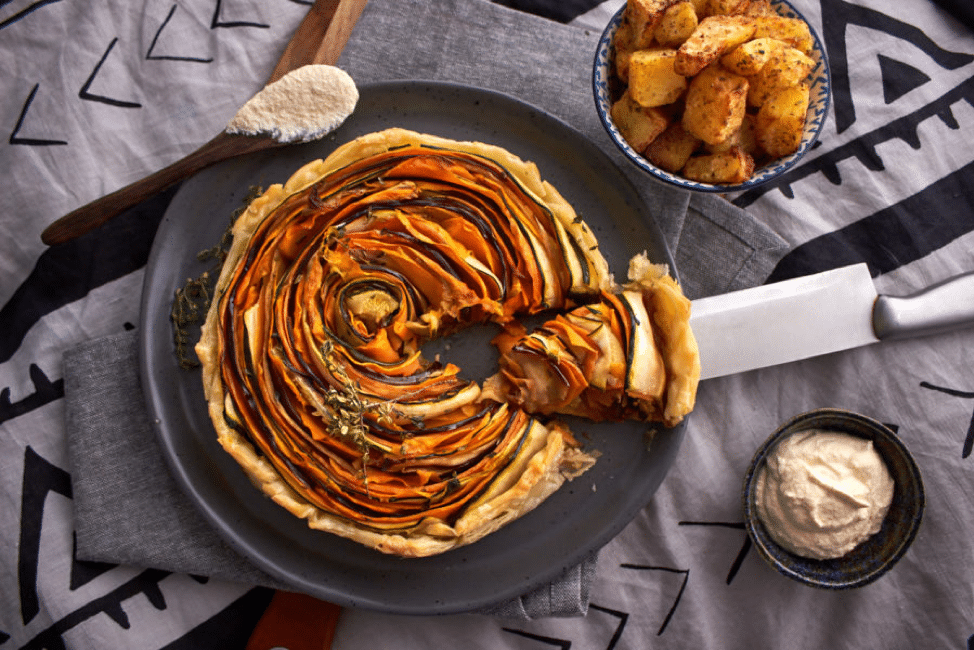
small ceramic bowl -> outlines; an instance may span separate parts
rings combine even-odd
[[[655,166],[629,145],[613,121],[610,112],[613,102],[621,92],[620,83],[613,73],[614,50],[612,43],[621,22],[625,5],[610,20],[601,37],[595,55],[593,74],[593,88],[597,112],[602,123],[612,140],[628,159],[655,178],[665,183],[693,191],[719,193],[727,193],[743,191],[765,183],[779,176],[797,164],[817,141],[824,125],[831,101],[831,83],[829,67],[824,48],[814,29],[810,28],[814,43],[811,58],[817,63],[811,75],[810,100],[802,139],[798,150],[790,155],[773,161],[755,169],[753,176],[747,181],[737,184],[712,184],[693,181]],[[803,16],[785,0],[769,0],[778,15],[805,20]]]
[[[920,473],[910,453],[891,429],[863,415],[838,409],[818,409],[798,416],[779,428],[758,450],[745,476],[743,491],[743,503],[746,529],[757,551],[767,563],[782,574],[807,585],[830,589],[846,589],[869,584],[887,572],[903,555],[914,540],[922,519],[925,497]],[[771,450],[786,436],[810,429],[823,429],[841,432],[872,440],[875,448],[885,462],[895,483],[893,499],[880,531],[840,558],[829,560],[815,560],[796,555],[779,546],[770,536],[758,517],[755,502],[756,475]]]

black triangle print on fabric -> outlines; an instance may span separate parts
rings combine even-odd
[[[752,544],[750,536],[745,533],[743,543],[729,570],[725,580],[727,585],[730,585],[739,571],[751,548]],[[704,526],[722,528],[745,531],[745,522],[719,522],[697,521],[679,521],[678,526]]]
[[[919,386],[925,389],[932,390],[954,397],[966,399],[974,399],[974,391],[968,391],[945,387],[932,384],[926,381],[922,381]],[[974,415],[972,415],[962,447],[961,457],[965,459],[971,456],[974,446]]]
[[[247,21],[225,21],[221,19],[222,0],[216,0],[215,7],[211,23],[211,29],[222,28],[253,27],[256,28],[269,28],[269,25],[262,23]]]
[[[599,612],[608,615],[617,620],[616,628],[613,634],[604,650],[614,650],[620,640],[629,618],[629,614],[621,611],[608,608],[592,603],[589,606],[589,611]]]
[[[0,22],[0,30],[5,28],[25,18],[37,10],[47,5],[53,4],[62,1],[60,0],[38,0],[19,12],[1,21]],[[0,2],[0,7],[8,3],[5,0],[4,2]]]
[[[55,145],[67,145],[68,141],[59,140],[22,137],[19,135],[27,116],[30,107],[33,102],[41,84],[35,84],[24,104],[14,128],[9,137],[9,144],[14,145],[46,146]]]
[[[101,68],[119,39],[116,37],[111,42],[99,61],[79,92],[79,97],[84,100],[100,102],[113,106],[124,108],[141,108],[142,104],[135,102],[121,100],[91,93],[90,89]]]
[[[675,614],[689,582],[690,573],[690,569],[679,569],[670,567],[638,564],[630,563],[621,563],[620,567],[626,569],[654,574],[664,573],[678,575],[682,576],[680,587],[664,619],[657,632],[657,636],[661,636],[664,632]]]
[[[904,95],[930,81],[930,77],[916,68],[898,60],[879,54],[878,57],[883,85],[884,101],[889,105]]]
[[[911,44],[923,52],[942,68],[953,70],[969,64],[974,58],[971,54],[950,52],[941,48],[919,28],[870,8],[860,6],[841,0],[821,0],[822,15],[828,17],[823,22],[823,37],[830,64],[834,113],[837,132],[842,133],[854,123],[856,118],[850,83],[850,63],[847,53],[847,29],[850,24],[878,31]]]
[[[37,587],[37,581],[44,507],[49,494],[53,492],[72,499],[72,489],[70,475],[64,470],[52,464],[28,446],[24,454],[21,500],[19,548],[18,557],[18,579],[22,621],[26,625],[39,613],[40,609]]]
[[[549,0],[492,0],[496,3],[532,14],[541,16],[564,23],[568,23],[579,16],[593,9],[605,0],[560,0],[556,3]]]
[[[161,35],[173,17],[179,5],[174,4],[156,32],[148,49],[145,56],[146,60],[161,60],[210,63],[214,60],[212,57],[207,58],[187,56],[180,56],[165,54],[159,54],[153,53],[156,47]]]
[[[974,215],[970,211],[968,202],[969,188],[974,186],[974,162],[969,164],[900,202],[861,219],[843,228],[808,241],[788,253],[778,264],[768,279],[768,283],[811,274],[855,263],[866,262],[874,276],[888,272],[921,258],[974,230]],[[883,245],[880,249],[874,245],[874,241],[882,241]]]

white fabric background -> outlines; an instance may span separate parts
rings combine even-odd
[[[891,343],[704,383],[680,459],[649,506],[602,554],[590,612],[585,618],[516,623],[474,616],[405,618],[360,611],[344,612],[335,648],[533,648],[570,643],[572,648],[965,648],[974,634],[974,458],[961,455],[974,408],[974,334],[971,330],[922,340]],[[64,0],[44,5],[0,30],[0,69],[4,70],[0,100],[0,130],[11,137],[32,89],[38,88],[16,137],[68,141],[69,145],[0,147],[0,304],[12,304],[45,250],[38,235],[51,220],[190,151],[220,130],[237,108],[258,89],[307,6],[287,0],[222,2],[219,21],[270,25],[212,28],[214,2],[157,0],[72,2]],[[920,466],[927,492],[927,515],[913,547],[889,576],[861,590],[832,593],[801,587],[771,571],[751,550],[729,582],[727,578],[744,543],[739,500],[740,481],[754,448],[779,424],[799,412],[821,406],[843,407],[895,425]],[[57,400],[0,424],[0,517],[0,648],[24,648],[57,623],[76,615],[61,639],[70,648],[162,648],[246,593],[247,586],[170,575],[157,581],[165,608],[138,592],[120,604],[126,626],[104,612],[81,617],[82,607],[141,575],[139,567],[115,567],[72,591],[72,501],[56,491],[47,496],[39,551],[38,612],[25,620],[19,595],[20,514],[27,449],[53,467],[68,469],[62,430],[63,405]],[[974,149],[966,144],[974,126],[971,94],[949,105],[958,129],[934,115],[918,123],[919,146],[893,138],[876,146],[886,169],[874,172],[852,157],[840,163],[841,186],[816,173],[793,185],[793,200],[774,190],[747,208],[796,248],[919,192],[941,178],[974,163]],[[845,32],[857,120],[841,134],[831,119],[811,160],[861,139],[883,125],[916,112],[972,78],[972,63],[948,71],[910,42],[867,27],[851,24]],[[12,357],[0,363],[0,386],[11,405],[27,400],[37,389],[35,368],[52,382],[60,378],[61,353],[73,344],[137,323],[142,271],[133,272],[39,319]],[[877,278],[879,290],[904,294],[952,274],[974,269],[974,234],[969,232]],[[974,36],[925,0],[896,3],[858,0],[855,4],[917,27],[946,51],[973,54]],[[878,55],[908,62],[931,79],[892,102],[885,103]],[[794,2],[818,30],[851,7],[842,1]],[[101,57],[106,57],[88,93],[142,105],[137,110],[82,98],[79,93]],[[146,59],[154,37],[174,6],[175,11],[153,49],[154,54],[213,60],[217,63]],[[13,0],[0,5],[0,23],[40,3]],[[583,17],[580,28],[600,29],[605,12]],[[958,396],[924,386],[950,387]]]

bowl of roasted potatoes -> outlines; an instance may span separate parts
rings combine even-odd
[[[818,36],[801,14],[785,0],[627,0],[607,25],[599,41],[594,64],[593,87],[597,112],[611,139],[631,161],[660,181],[694,191],[729,193],[743,191],[774,179],[796,165],[818,140],[830,108],[831,86],[827,57]]]

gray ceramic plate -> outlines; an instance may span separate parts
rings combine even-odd
[[[174,290],[207,268],[195,255],[216,243],[250,188],[284,181],[298,167],[358,135],[395,126],[457,139],[472,139],[497,144],[538,165],[542,174],[568,198],[596,233],[617,277],[624,277],[628,258],[645,249],[655,261],[673,263],[661,234],[632,185],[603,152],[563,122],[507,96],[458,85],[424,82],[394,82],[363,86],[357,111],[338,131],[322,141],[233,160],[199,174],[180,187],[160,225],[145,275],[140,348],[143,386],[164,455],[178,484],[229,544],[263,570],[300,590],[337,604],[403,614],[434,614],[470,611],[516,597],[558,576],[614,537],[649,500],[670,467],[684,435],[685,425],[658,433],[647,451],[644,425],[596,425],[575,421],[573,429],[587,445],[603,454],[593,469],[563,488],[534,511],[479,542],[435,557],[409,560],[384,555],[335,536],[312,530],[261,495],[217,444],[206,410],[198,372],[181,370],[175,360],[169,316]],[[455,341],[447,354],[473,376],[486,372],[483,336]]]

